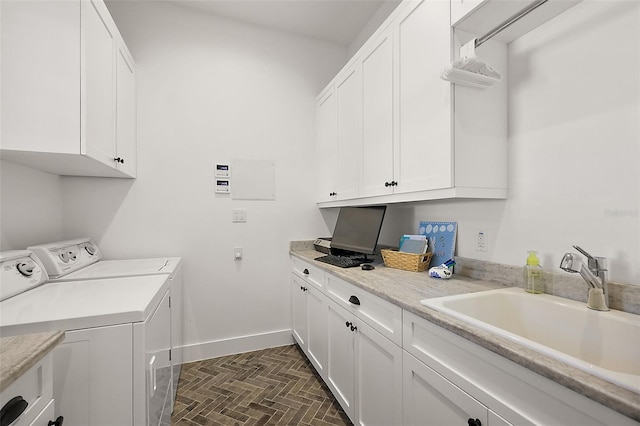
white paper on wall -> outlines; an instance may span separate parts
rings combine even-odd
[[[275,181],[275,162],[266,160],[233,160],[232,165],[233,175],[231,189],[231,198],[241,200],[276,200]]]

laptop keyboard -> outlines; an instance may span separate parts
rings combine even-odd
[[[355,267],[359,266],[365,262],[361,259],[356,259],[348,257],[343,256],[331,255],[325,255],[327,256],[322,256],[315,259],[315,260],[329,264],[335,266],[343,268]]]

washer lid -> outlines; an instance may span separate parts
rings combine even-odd
[[[85,281],[50,282],[1,302],[0,307],[0,333],[4,336],[60,330],[72,330],[144,321],[155,310],[168,288],[169,284],[168,275],[149,276]]]
[[[177,270],[181,263],[181,257],[171,257],[169,258],[131,259],[123,260],[102,260],[77,271],[56,279],[55,281],[83,280],[107,278],[133,276],[166,274],[172,277]]]

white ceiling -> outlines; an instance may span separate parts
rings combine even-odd
[[[401,0],[168,0],[174,3],[197,9],[206,12],[258,25],[290,32],[347,46],[351,44],[385,2],[399,3]]]

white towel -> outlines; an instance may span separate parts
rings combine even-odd
[[[501,74],[480,59],[476,56],[477,57],[467,57],[456,60],[451,64],[451,67],[457,69],[494,78],[499,80],[502,78]]]
[[[441,78],[456,83],[478,88],[486,88],[491,86],[502,79],[502,75],[475,55],[475,38],[461,47],[460,52],[460,59],[455,60],[443,70]]]

